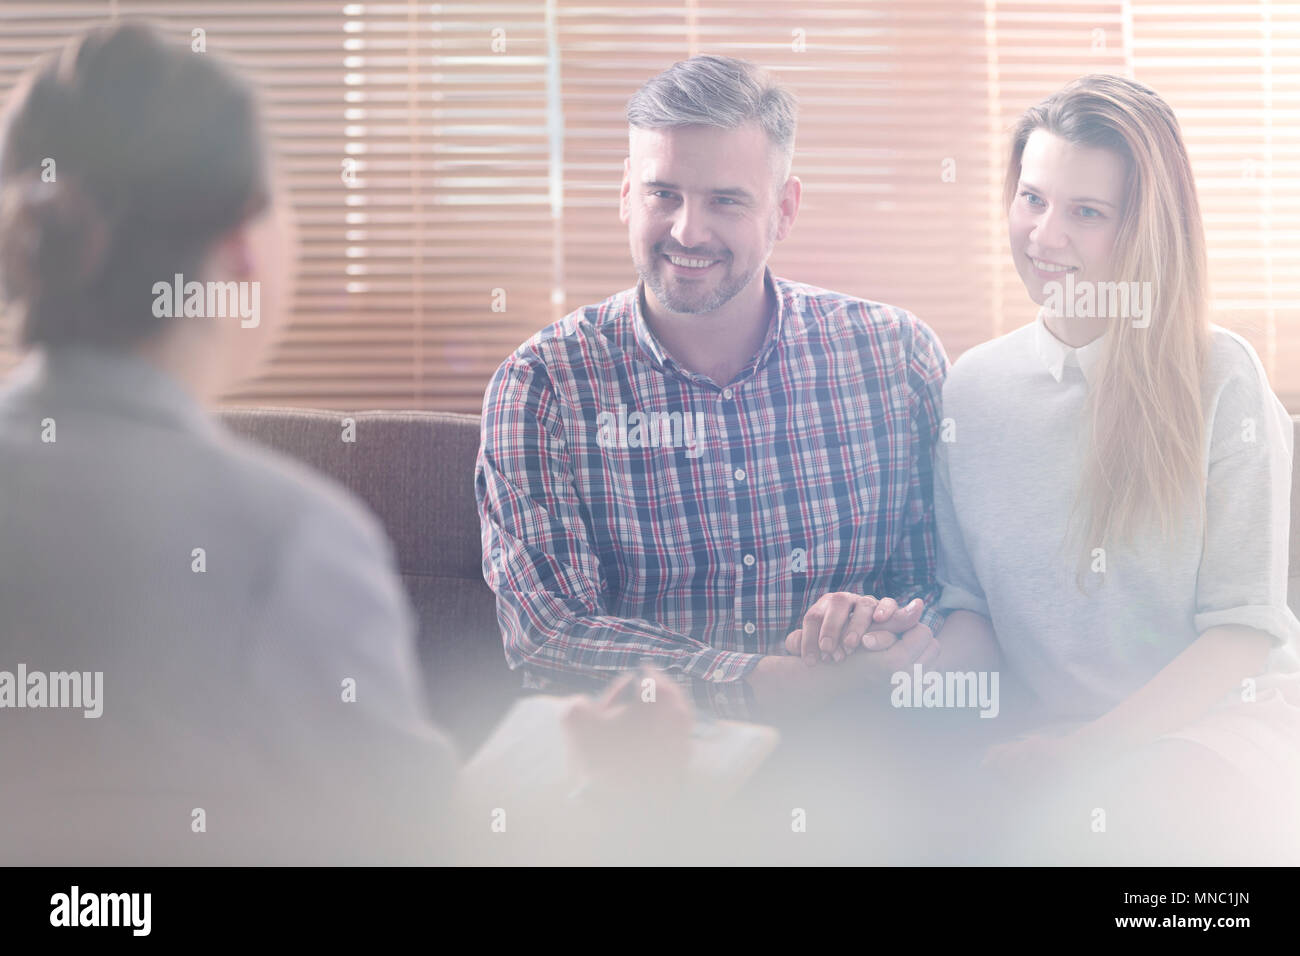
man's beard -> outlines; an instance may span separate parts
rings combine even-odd
[[[632,249],[633,260],[640,278],[662,306],[672,312],[680,314],[706,314],[719,309],[734,298],[762,273],[775,245],[778,221],[775,214],[768,225],[766,251],[756,266],[746,274],[730,272],[734,261],[729,253],[719,256],[698,254],[675,249],[665,250],[662,243],[656,243],[652,249],[650,262],[640,260],[637,247]],[[712,287],[687,284],[677,285],[667,281],[668,264],[664,258],[666,253],[688,258],[719,259],[724,272],[720,280]]]
[[[741,292],[752,280],[759,270],[755,269],[749,274],[734,274],[729,271],[732,261],[729,255],[719,256],[695,256],[691,254],[679,254],[691,257],[720,259],[720,265],[725,271],[717,284],[675,283],[667,275],[668,264],[663,257],[664,252],[657,244],[652,251],[651,262],[636,261],[637,273],[658,302],[669,311],[680,314],[702,314],[712,312],[720,308]],[[674,250],[672,255],[680,255]]]

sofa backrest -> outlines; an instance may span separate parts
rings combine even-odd
[[[492,594],[482,579],[480,534],[472,478],[479,441],[479,416],[425,411],[392,411],[349,413],[284,408],[224,409],[219,415],[232,431],[298,459],[341,482],[371,506],[393,540],[401,574],[419,618],[419,646],[434,717],[468,751],[478,744],[518,691],[519,680],[506,666]],[[1290,524],[1289,604],[1300,611],[1300,520]],[[1292,510],[1300,512],[1300,468],[1293,467]],[[355,419],[356,442],[341,441],[343,417]]]

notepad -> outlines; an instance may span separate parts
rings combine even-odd
[[[540,799],[564,799],[578,784],[577,762],[561,723],[568,702],[559,697],[536,695],[517,701],[487,740],[466,765],[463,772],[468,786],[525,793]],[[685,785],[692,793],[718,801],[734,794],[774,750],[780,738],[777,729],[766,725],[718,719],[705,715],[700,717],[692,730]]]

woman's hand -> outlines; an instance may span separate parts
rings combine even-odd
[[[1057,782],[1066,778],[1078,767],[1080,754],[1069,736],[1061,737],[1044,734],[1034,734],[995,745],[988,750],[980,765],[1007,783],[1020,786],[1034,786]]]
[[[822,596],[805,614],[801,627],[791,632],[785,641],[787,652],[801,657],[809,667],[821,662],[840,662],[860,647],[869,650],[881,650],[891,646],[899,635],[916,626],[925,606],[919,597],[901,609],[893,598],[878,599],[870,595],[857,595],[851,592],[832,592]]]

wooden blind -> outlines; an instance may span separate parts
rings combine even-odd
[[[1000,193],[1009,128],[1021,111],[1084,72],[1129,74],[1162,92],[1180,117],[1196,173],[1209,240],[1216,320],[1251,339],[1289,407],[1300,406],[1300,3],[942,0],[856,2],[732,0],[592,4],[562,0],[463,3],[179,2],[48,2],[0,4],[0,96],[35,57],[83,28],[116,16],[149,16],[180,44],[203,28],[208,52],[231,60],[261,88],[282,176],[297,215],[301,245],[292,321],[267,373],[230,396],[230,401],[338,408],[424,408],[475,411],[491,371],[521,340],[568,310],[600,299],[636,281],[616,200],[626,146],[625,101],[643,81],[680,58],[707,52],[744,57],[775,69],[802,104],[794,169],[806,186],[799,222],[772,259],[778,274],[908,307],[936,329],[953,359],[972,345],[1031,320],[1034,311],[1010,263]]]

